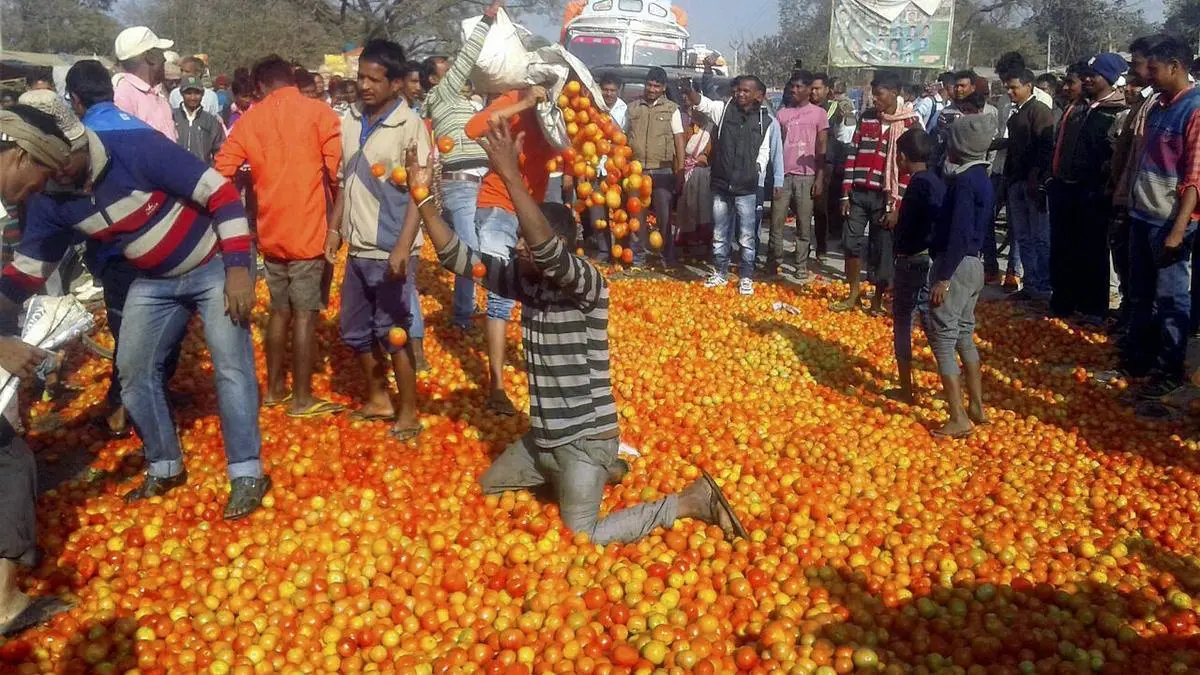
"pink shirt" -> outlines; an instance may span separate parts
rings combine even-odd
[[[177,133],[171,108],[167,98],[162,95],[160,87],[152,87],[139,77],[130,73],[121,73],[116,76],[114,88],[114,104],[121,110],[139,119],[165,135],[173,141],[177,141]]]
[[[817,140],[819,132],[827,130],[829,126],[828,118],[823,108],[806,102],[803,106],[782,108],[777,114],[777,119],[783,133],[783,159],[785,175],[815,175],[817,168],[816,160]]]

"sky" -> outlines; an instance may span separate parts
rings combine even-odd
[[[732,52],[729,42],[743,40],[748,42],[758,37],[774,34],[778,9],[777,0],[675,0],[689,15],[689,30],[692,44],[704,44],[723,53],[728,57]],[[561,14],[553,17],[532,16],[521,18],[524,26],[548,38],[557,40],[561,26]],[[1130,4],[1141,8],[1150,22],[1162,22],[1165,0],[1130,0]],[[806,0],[784,0],[794,2]]]

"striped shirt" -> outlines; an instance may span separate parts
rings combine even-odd
[[[1144,141],[1131,187],[1130,217],[1156,226],[1171,227],[1182,202],[1181,197],[1188,188],[1200,189],[1200,89],[1192,87],[1180,92],[1170,101],[1164,93],[1153,103],[1146,120]],[[1200,219],[1199,207],[1189,217],[1192,221]]]
[[[480,145],[465,135],[465,126],[477,110],[464,91],[469,76],[479,56],[493,20],[485,15],[477,24],[451,67],[437,84],[427,93],[424,103],[426,113],[433,123],[433,132],[436,137],[450,137],[454,142],[454,148],[440,158],[444,171],[457,171],[488,167],[488,158]]]
[[[233,184],[184,149],[157,132],[139,123],[124,129],[101,130],[96,128],[89,147],[92,188],[91,194],[55,196],[40,195],[28,203],[23,234],[12,263],[0,274],[0,293],[19,304],[41,288],[74,241],[76,232],[120,250],[132,265],[151,278],[181,276],[207,262],[221,252],[225,266],[249,267],[251,238],[240,197]]]
[[[550,449],[618,430],[617,411],[611,388],[608,331],[609,288],[605,279],[593,265],[569,252],[557,236],[532,249],[534,261],[544,276],[536,283],[522,277],[516,260],[474,252],[455,237],[437,253],[443,265],[456,274],[470,278],[474,263],[481,261],[487,270],[480,282],[489,290],[522,303],[523,344],[529,381],[531,434],[538,448]]]
[[[844,166],[845,170],[842,188],[842,199],[848,199],[853,189],[869,191],[884,191],[888,152],[889,138],[888,129],[873,110],[867,110],[854,134]],[[901,173],[899,177],[897,198],[902,198],[909,179],[907,174]],[[912,117],[896,123],[903,124],[906,129],[917,123],[917,117]]]

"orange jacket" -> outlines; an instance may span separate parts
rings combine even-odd
[[[526,184],[535,200],[539,202],[544,200],[549,178],[547,163],[559,154],[546,140],[533,109],[529,109],[509,120],[514,137],[521,132],[525,132],[522,150],[524,157],[522,172]],[[477,202],[477,208],[498,207],[515,214],[515,208],[502,178],[493,171],[489,171],[482,182]],[[467,137],[476,140],[487,134],[490,117],[493,113],[517,103],[521,100],[522,90],[510,92],[496,98],[482,111],[474,115],[467,124],[465,130]]]
[[[273,92],[256,104],[240,118],[215,160],[215,170],[231,179],[243,164],[249,164],[258,209],[257,240],[260,251],[265,257],[283,260],[306,260],[321,257],[327,229],[327,215],[332,207],[342,155],[339,118],[327,104],[303,96],[296,87],[284,87]]]

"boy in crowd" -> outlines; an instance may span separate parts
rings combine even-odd
[[[548,162],[559,154],[544,138],[535,111],[536,105],[547,97],[545,87],[537,85],[495,96],[486,108],[469,119],[464,132],[469,139],[477,140],[485,135],[491,122],[504,121],[511,125],[514,134],[525,133],[524,151],[526,159],[522,169],[526,184],[537,202],[545,200],[549,181]],[[515,208],[504,180],[492,168],[485,176],[481,184],[477,203],[476,220],[480,252],[507,259],[517,244],[518,225]],[[512,416],[516,411],[504,390],[505,330],[515,304],[514,300],[489,291],[487,306],[486,342],[489,366],[489,409],[499,415]]]
[[[899,170],[910,176],[908,186],[900,206],[894,242],[895,278],[893,305],[894,345],[900,387],[886,392],[889,397],[910,404],[914,402],[914,387],[912,375],[912,335],[913,319],[922,291],[926,285],[931,264],[929,250],[933,224],[940,214],[946,189],[944,183],[927,165],[932,149],[931,137],[919,128],[914,127],[905,132],[897,141],[897,160]]]
[[[1051,247],[1052,277],[1058,281],[1054,284],[1051,310],[1057,317],[1068,317],[1078,310],[1089,325],[1099,328],[1107,318],[1109,307],[1109,269],[1108,226],[1111,216],[1111,202],[1105,192],[1112,153],[1112,133],[1117,115],[1127,109],[1123,92],[1113,88],[1126,69],[1125,59],[1114,53],[1104,53],[1093,58],[1078,73],[1087,98],[1086,109],[1073,112],[1070,116],[1072,126],[1079,122],[1071,143],[1060,155],[1055,181],[1050,192],[1050,210],[1055,223]]]
[[[789,203],[796,215],[795,238],[795,265],[797,280],[806,284],[810,277],[808,266],[813,237],[814,202],[821,198],[824,187],[824,176],[829,130],[829,119],[825,110],[811,102],[811,91],[814,79],[810,72],[802,70],[793,74],[788,84],[789,101],[787,106],[776,114],[782,132],[784,181],[782,198],[772,203],[767,274],[777,274],[784,252],[784,231]]]
[[[264,261],[271,305],[266,340],[267,387],[263,402],[264,407],[286,406],[289,417],[311,417],[339,412],[343,406],[313,396],[312,383],[316,358],[316,326],[319,314],[327,303],[332,269],[324,257],[324,243],[331,218],[330,207],[337,192],[337,174],[340,168],[339,121],[332,109],[319,100],[303,96],[293,82],[290,66],[278,56],[269,56],[255,66],[253,77],[264,98],[245,113],[217,156],[216,170],[233,180],[243,165],[248,165],[258,210],[257,242]],[[292,383],[288,389],[285,357],[290,344]]]
[[[988,420],[983,410],[980,354],[974,344],[975,307],[985,282],[983,264],[978,255],[994,216],[994,193],[989,175],[987,154],[994,140],[995,130],[987,115],[962,115],[950,127],[948,157],[953,168],[946,175],[947,187],[941,211],[934,225],[930,242],[931,271],[928,280],[927,306],[922,308],[930,347],[934,354],[950,412],[950,420],[933,435],[945,438],[959,438],[970,434],[976,424],[985,424]],[[965,372],[969,407],[964,409],[958,358]]]
[[[642,163],[646,174],[653,182],[651,205],[664,241],[662,256],[665,265],[675,264],[674,236],[670,221],[673,194],[681,187],[684,161],[684,130],[679,106],[666,97],[667,74],[662,68],[652,67],[647,71],[642,97],[628,106],[627,114],[630,146],[633,150],[634,158]],[[642,266],[649,229],[644,227],[629,237],[635,266]]]
[[[1191,306],[1189,281],[1190,261],[1200,207],[1200,91],[1188,82],[1188,67],[1192,59],[1190,46],[1174,37],[1155,36],[1145,50],[1149,82],[1159,94],[1146,119],[1143,147],[1132,182],[1130,206],[1131,260],[1130,286],[1131,326],[1122,350],[1123,367],[1133,376],[1153,375],[1138,394],[1149,400],[1170,395],[1182,384]]]
[[[1042,182],[1049,173],[1051,159],[1054,149],[1053,115],[1048,106],[1034,97],[1033,74],[1029,69],[1010,74],[1005,83],[1013,108],[1007,123],[1006,153],[1003,174],[1011,234],[1020,253],[1024,276],[1022,296],[1044,302],[1050,299],[1050,226],[1041,189]]]
[[[871,302],[871,312],[881,311],[883,293],[891,283],[893,255],[892,232],[898,217],[898,207],[909,177],[900,172],[896,160],[895,143],[906,130],[919,123],[919,118],[910,105],[899,106],[900,77],[893,72],[879,72],[872,83],[874,107],[865,111],[851,142],[842,185],[841,212],[845,222],[843,241],[846,258],[846,276],[850,286],[850,294],[847,300],[832,304],[831,310],[842,312],[858,308],[861,296],[860,279],[863,257],[869,254],[870,269],[876,289]]]
[[[143,484],[124,495],[130,503],[163,495],[187,481],[180,443],[164,388],[164,364],[184,337],[190,319],[199,313],[213,362],[220,418],[231,484],[225,519],[243,518],[257,509],[272,483],[262,468],[257,385],[249,321],[254,301],[251,267],[251,237],[240,199],[232,184],[172,141],[114,106],[112,84],[106,69],[96,60],[78,61],[66,75],[67,89],[77,112],[91,131],[88,159],[81,173],[81,193],[62,198],[28,219],[17,254],[0,279],[0,296],[19,307],[44,281],[78,232],[117,248],[141,273],[131,284],[124,304],[120,343],[115,359],[120,371],[122,400],[144,445],[147,469]]]
[[[405,100],[405,53],[397,43],[374,39],[366,44],[360,57],[358,80],[361,100],[342,121],[342,173],[344,184],[325,243],[326,259],[332,264],[343,239],[349,244],[349,257],[342,289],[341,326],[343,342],[355,352],[367,382],[367,401],[352,417],[369,421],[396,420],[391,435],[401,442],[417,437],[421,430],[416,404],[415,338],[399,342],[388,338],[393,329],[414,330],[414,313],[418,312],[415,289],[416,263],[421,241],[416,209],[410,207],[407,194],[387,176],[375,177],[373,170],[378,164],[390,171],[404,165],[406,148],[417,147],[423,160],[429,156],[431,141],[424,124]],[[385,351],[389,354],[399,393],[398,407],[393,405],[389,391]]]
[[[175,125],[178,137],[178,143],[199,159],[211,165],[225,140],[224,126],[219,119],[202,108],[202,98],[205,90],[200,80],[194,76],[183,79],[181,86],[182,96],[180,105],[174,112]]]
[[[728,539],[747,534],[713,479],[706,474],[676,495],[600,516],[604,486],[621,478],[628,468],[618,457],[619,437],[618,416],[610,385],[608,338],[609,287],[603,275],[587,261],[574,255],[577,226],[569,206],[537,203],[526,186],[519,159],[523,135],[512,135],[506,119],[492,124],[484,145],[492,163],[492,174],[503,180],[516,210],[521,239],[516,258],[479,253],[464,246],[447,227],[430,197],[417,204],[442,265],[460,276],[481,263],[486,271],[480,282],[492,290],[521,301],[524,348],[530,380],[530,433],[507,448],[480,479],[485,495],[546,485],[553,487],[564,524],[574,532],[586,533],[594,544],[638,541],[658,527],[670,527],[678,518],[695,518],[720,527]],[[415,153],[410,153],[409,178],[413,194],[430,183],[430,172],[416,165]]]

